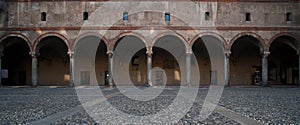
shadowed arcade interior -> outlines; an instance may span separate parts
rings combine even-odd
[[[297,41],[293,38],[288,36],[280,36],[273,41],[270,47],[270,53],[268,65],[269,67],[269,75],[268,73],[270,84],[273,85],[279,84],[284,85],[289,85],[298,84],[299,76],[299,69],[298,65],[299,66],[298,62],[299,62],[297,53],[297,49],[295,45]]]
[[[200,77],[200,82],[199,80],[200,85],[210,85],[211,83],[211,63],[209,55],[206,47],[202,39],[200,38],[198,38],[194,43],[192,47],[192,50],[196,58],[198,64],[191,64],[194,65],[198,65],[200,74],[201,75],[196,77]]]
[[[65,86],[69,85],[70,76],[69,72],[70,72],[69,68],[70,68],[69,56],[67,54],[68,50],[67,46],[63,40],[57,37],[51,36],[43,38],[39,43],[38,43],[36,52],[37,51],[39,53],[38,60],[38,67],[39,81],[39,85],[50,85]]]
[[[106,85],[106,87],[109,83],[108,79],[109,75],[108,70],[108,61],[107,48],[105,42],[102,40],[101,40],[98,47],[96,54],[95,64],[96,76],[98,84],[99,85],[103,86]]]
[[[114,45],[113,66],[114,81],[116,85],[132,85],[137,86],[141,85],[143,86],[147,85],[147,66],[146,45],[144,41],[138,37],[133,35],[127,35],[118,39]]]
[[[255,38],[251,36],[243,36],[234,41],[234,42],[231,48],[232,55],[231,53],[230,58],[230,85],[251,85],[253,84],[252,77],[255,71],[259,71],[260,77],[261,75],[262,68],[261,63],[261,51],[262,47],[259,41]]]
[[[182,85],[180,84],[186,85],[186,56],[186,46],[182,40],[178,37],[173,35],[166,35],[156,40],[153,46],[153,56],[152,54],[153,59],[152,64],[153,62],[152,67],[159,67],[164,70],[164,71],[166,75],[166,85],[169,86],[175,86]],[[154,76],[157,81],[165,81],[164,79],[158,80],[158,78],[163,78],[164,73],[155,73],[156,75]],[[159,76],[156,74],[160,74],[160,76]]]
[[[178,63],[174,57],[171,53],[162,48],[157,47],[153,47],[153,62],[152,67],[158,67],[164,70],[164,71],[166,75],[166,83],[161,83],[164,81],[165,81],[163,77],[164,73],[160,70],[154,70],[155,74],[155,76],[153,76],[155,81],[151,81],[154,83],[157,83],[153,85],[161,85],[165,84],[168,86],[176,86],[180,85],[181,81],[181,75],[180,68]]]
[[[129,65],[130,73],[129,71],[131,81],[132,81],[134,85],[139,85],[143,86],[147,85],[147,61],[146,48],[139,50],[131,59],[131,61]]]
[[[3,53],[1,60],[2,70],[2,85],[14,86],[15,85],[30,85],[31,83],[31,58],[29,54],[30,50],[28,45],[24,39],[17,37],[9,37],[2,41],[1,42],[1,48],[4,48]]]

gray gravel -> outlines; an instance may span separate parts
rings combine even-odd
[[[291,88],[269,87],[265,88],[257,87],[226,87],[222,95],[219,105],[231,110],[239,114],[258,121],[260,122],[272,124],[300,124],[300,88]],[[74,88],[50,88],[44,87],[32,88],[28,87],[24,88],[0,87],[0,125],[19,124],[30,124],[30,122],[42,119],[60,112],[69,110],[69,109],[81,107]],[[125,113],[136,116],[142,116],[154,114],[165,108],[172,103],[178,91],[178,88],[173,87],[164,91],[160,96],[153,100],[143,102],[130,99],[121,94],[117,94],[117,88],[111,89],[103,88],[104,95],[116,94],[108,98],[109,103],[119,110]],[[217,112],[213,112],[205,121],[199,121],[198,117],[204,99],[208,91],[208,88],[200,88],[198,94],[197,98],[189,112],[175,124],[239,124],[239,123],[226,117],[221,115]],[[108,123],[96,123],[83,109],[82,111],[70,114],[45,124],[72,125],[76,124],[81,125],[87,125],[110,124]],[[129,121],[127,122],[123,122],[129,124],[133,122],[138,124],[149,123],[149,121],[145,122],[141,121]],[[98,105],[102,105],[101,101]],[[110,122],[111,125],[114,122]]]
[[[300,124],[300,88],[273,87],[261,88],[260,87],[256,88],[242,88],[232,87],[230,88],[226,88],[220,101],[219,105],[223,106],[245,116],[264,123],[273,124]]]

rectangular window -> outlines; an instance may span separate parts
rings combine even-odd
[[[210,13],[209,12],[205,12],[205,19],[206,21],[209,20],[210,16]]]
[[[46,21],[46,12],[42,12],[41,15],[41,21]]]
[[[167,12],[165,14],[165,20],[166,22],[170,22],[170,14],[171,13]]]
[[[123,21],[128,21],[128,12],[124,12],[123,15]]]
[[[290,12],[286,13],[286,21],[292,21],[292,14],[293,13]]]
[[[88,20],[89,15],[88,12],[83,12],[83,20]]]
[[[246,13],[245,17],[246,15],[246,21],[251,21],[251,13]]]

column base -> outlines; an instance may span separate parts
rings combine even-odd
[[[148,82],[147,85],[147,87],[152,87],[153,86],[152,82]]]
[[[271,87],[271,86],[267,84],[268,85],[260,85],[263,87]]]
[[[74,82],[70,83],[69,87],[74,87],[76,85],[73,83]]]

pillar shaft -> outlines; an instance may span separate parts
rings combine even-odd
[[[262,86],[267,86],[268,84],[268,58],[269,52],[264,52],[264,55],[262,57]]]
[[[108,74],[109,74],[108,78],[109,86],[113,86],[113,53],[111,52],[107,52],[108,56]]]
[[[186,81],[188,86],[191,86],[191,56],[192,52],[191,54],[190,52],[186,54]]]
[[[151,78],[152,78],[152,71],[151,73],[152,67],[152,53],[147,53],[147,81],[149,86],[153,86]]]
[[[225,57],[225,86],[229,86],[230,72],[230,56],[231,52],[229,51],[224,54],[226,54]]]
[[[37,59],[38,55],[36,52],[31,52],[30,54],[32,57],[32,86],[35,87],[38,85],[38,57]]]
[[[300,55],[299,57],[298,61],[299,59],[298,66],[298,85],[300,85]]]
[[[2,84],[2,60],[3,52],[4,51],[0,50],[0,87]]]
[[[75,85],[74,82],[74,58],[73,57],[74,53],[72,52],[68,52],[68,54],[70,58],[70,85],[68,86],[73,87]]]
[[[0,52],[0,87],[2,84],[2,54]]]

